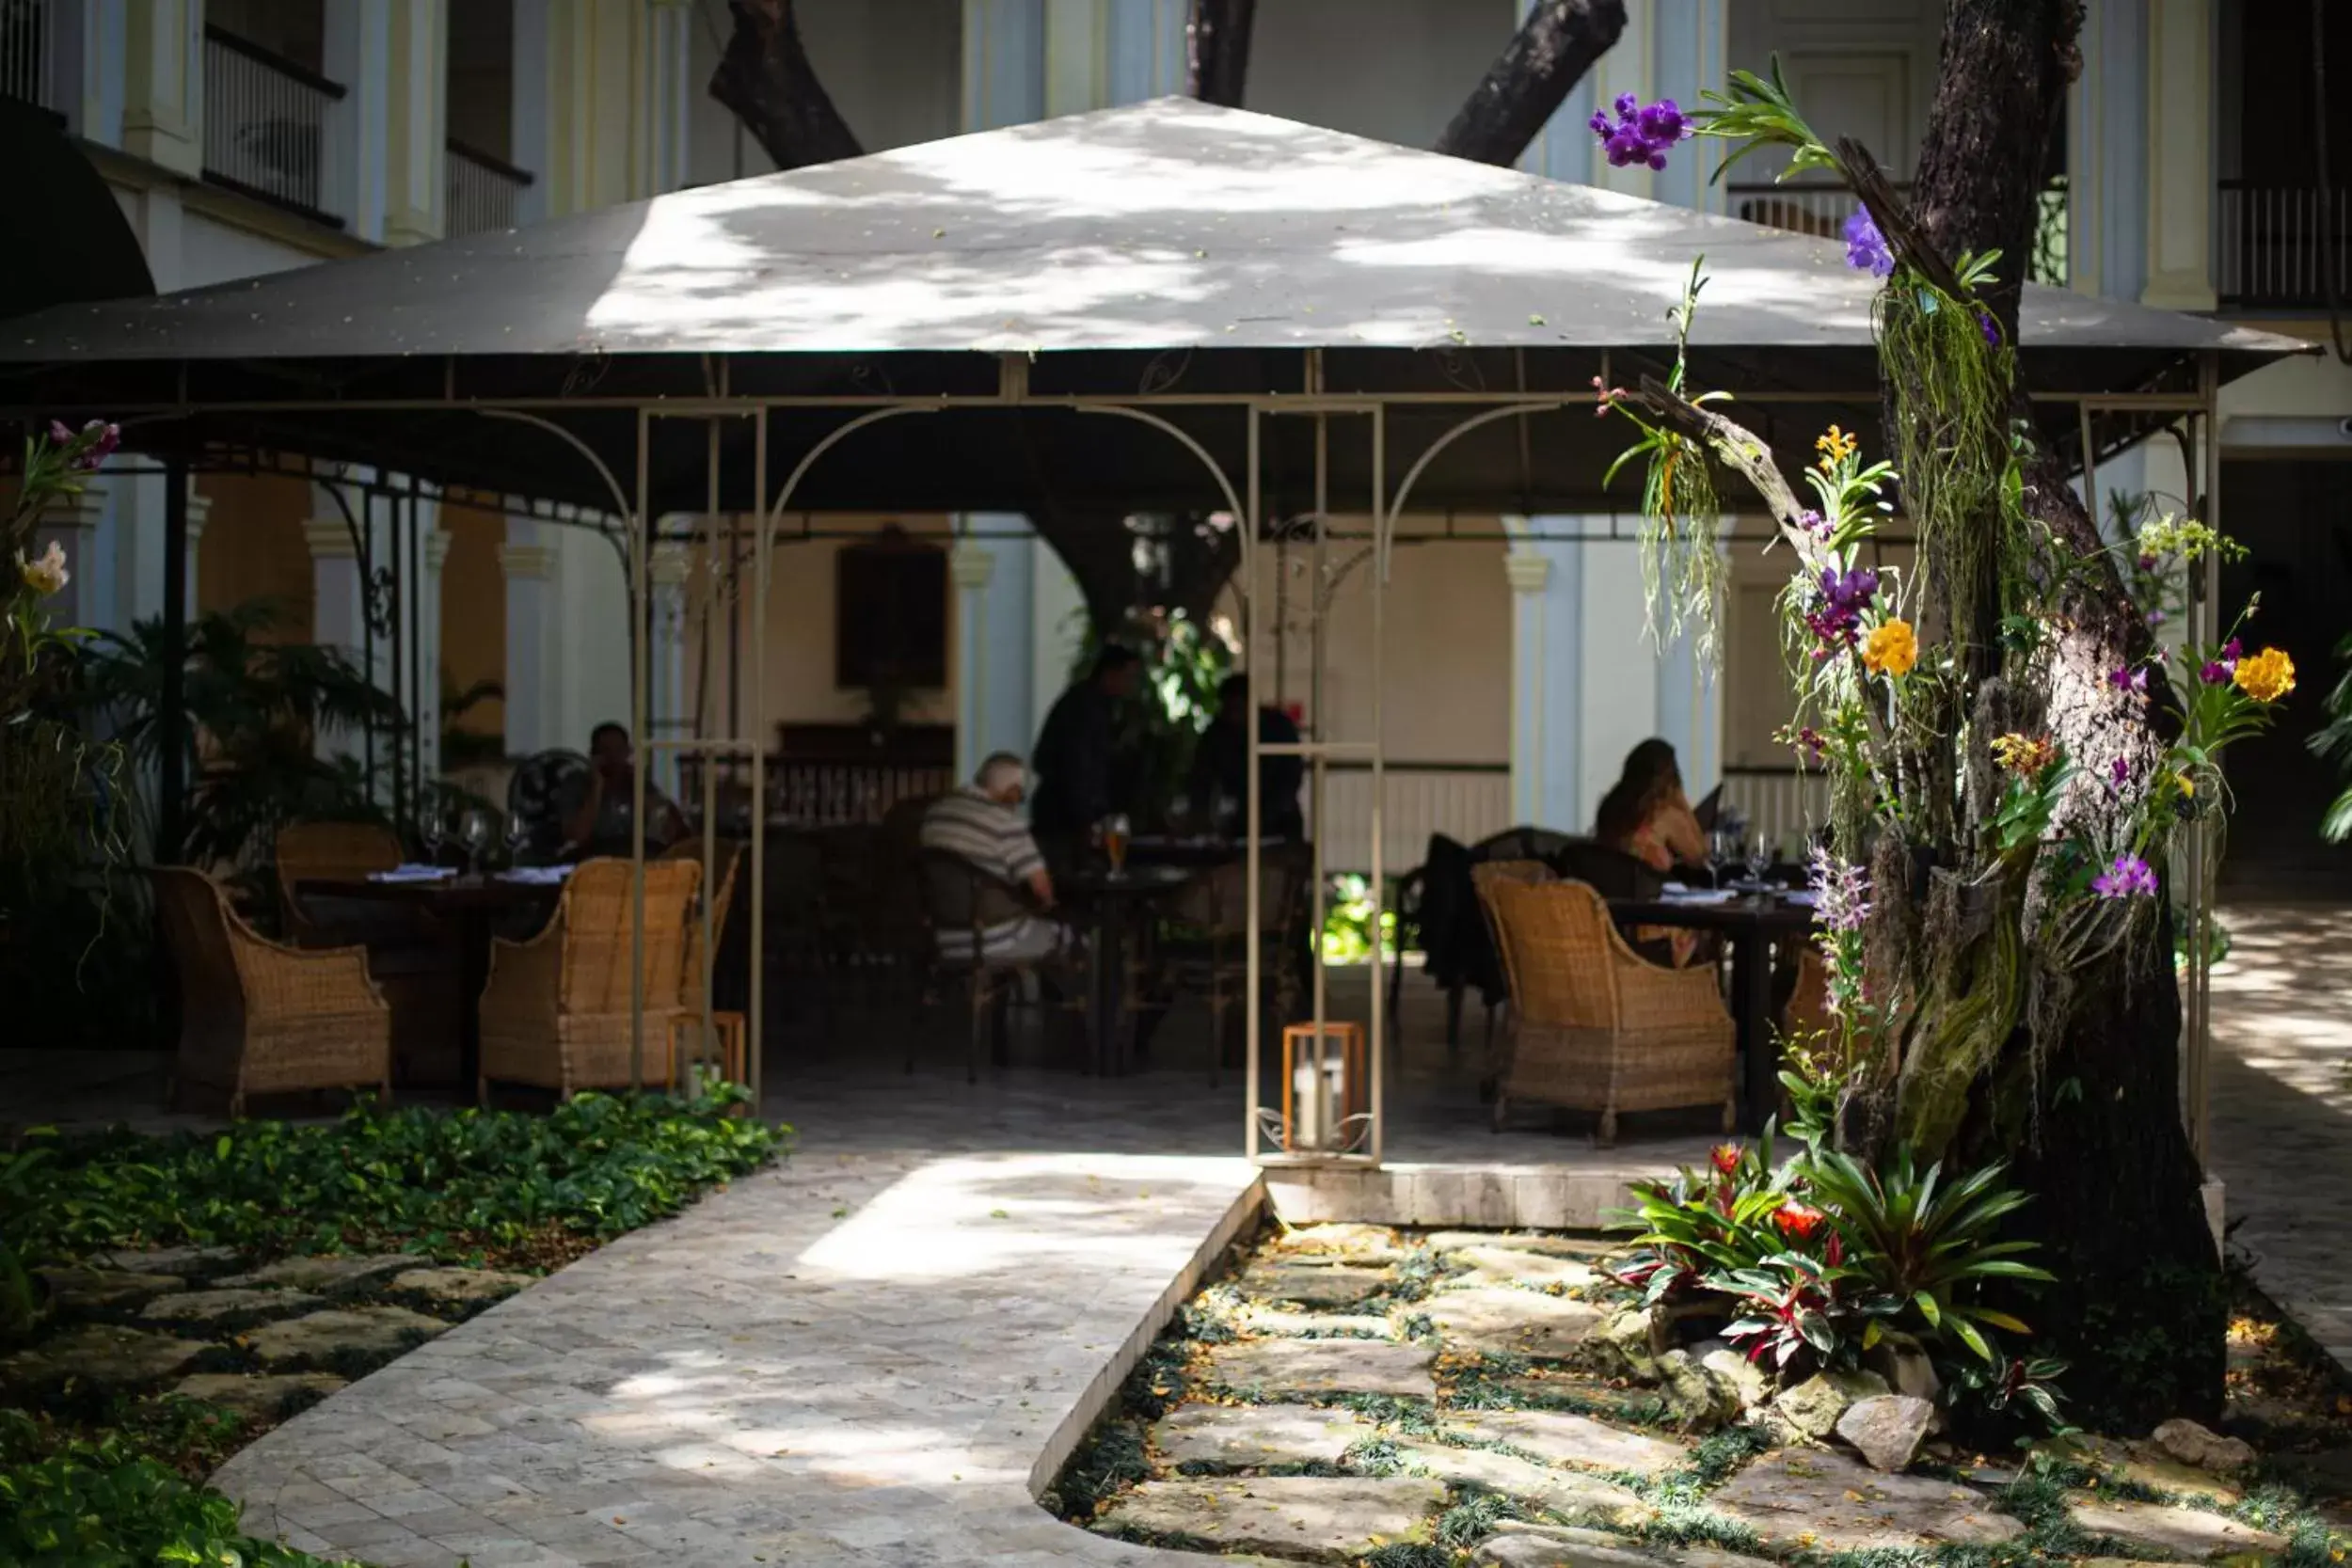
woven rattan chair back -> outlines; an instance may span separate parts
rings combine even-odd
[[[232,1031],[240,1025],[244,1011],[244,992],[230,934],[231,923],[238,919],[218,884],[203,873],[189,867],[157,867],[152,873],[158,918],[178,980],[183,1019],[208,1032],[225,1025]]]
[[[1499,939],[1509,968],[1515,1005],[1522,1024],[1607,1030],[1619,1025],[1613,961],[1621,950],[1630,959],[1600,895],[1587,884],[1570,881],[1531,882],[1498,879],[1482,890],[1495,914]]]
[[[309,932],[312,924],[296,896],[296,886],[306,880],[353,880],[399,866],[405,858],[400,841],[390,831],[374,823],[310,821],[286,824],[276,834],[275,856],[278,893],[288,932],[299,938]]]
[[[1481,914],[1501,964],[1508,991],[1516,998],[1517,987],[1513,977],[1510,949],[1502,938],[1499,918],[1491,897],[1491,890],[1506,883],[1524,886],[1539,885],[1556,879],[1555,873],[1542,861],[1530,859],[1495,861],[1474,863],[1470,869],[1471,879],[1478,895]]]
[[[597,858],[581,863],[567,880],[558,916],[563,935],[562,1006],[574,1014],[626,1014],[631,1007],[630,966],[633,895],[632,863],[615,858]],[[644,1002],[648,1008],[674,1008],[680,1004],[689,913],[704,870],[697,860],[680,859],[651,862],[644,866]]]
[[[1024,917],[1029,911],[1009,883],[954,852],[930,847],[916,851],[914,864],[926,925],[935,938],[954,931],[970,933],[977,953],[986,927]]]

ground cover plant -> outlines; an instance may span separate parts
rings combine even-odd
[[[168,1562],[205,1568],[305,1568],[310,1558],[242,1536],[235,1503],[204,1484],[219,1463],[281,1419],[613,1237],[675,1212],[700,1194],[756,1168],[784,1151],[789,1131],[733,1114],[741,1091],[724,1088],[698,1101],[582,1094],[543,1115],[362,1105],[337,1120],[318,1123],[239,1122],[224,1131],[170,1134],[26,1132],[0,1155],[0,1232],[12,1247],[0,1335],[0,1562],[75,1568]]]

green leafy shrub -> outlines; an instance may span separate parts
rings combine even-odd
[[[123,1132],[71,1140],[41,1131],[0,1157],[0,1227],[26,1263],[66,1260],[109,1245],[174,1243],[226,1244],[263,1254],[363,1245],[397,1246],[450,1258],[517,1250],[550,1233],[601,1241],[675,1212],[702,1189],[754,1169],[780,1151],[786,1132],[753,1118],[725,1116],[732,1090],[694,1103],[657,1096],[580,1095],[545,1115],[360,1106],[331,1124],[242,1123],[219,1134],[141,1135]]]
[[[1795,1167],[1773,1165],[1773,1136],[1770,1128],[1756,1146],[1718,1145],[1706,1170],[1682,1169],[1668,1182],[1635,1185],[1635,1207],[1617,1215],[1618,1227],[1640,1230],[1627,1260],[1616,1271],[1621,1281],[1643,1290],[1645,1304],[1688,1297],[1706,1288],[1708,1276],[1756,1267],[1787,1244],[1772,1219],[1788,1202]]]

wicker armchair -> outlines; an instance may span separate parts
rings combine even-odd
[[[1021,993],[1023,976],[1042,972],[1050,961],[1044,958],[992,956],[985,953],[984,936],[988,927],[1038,913],[1023,890],[950,850],[929,847],[915,850],[913,863],[928,934],[928,972],[932,984],[961,979],[967,989],[970,1009],[966,1082],[977,1083],[977,1064],[984,1041],[995,1034],[993,1060],[1000,1067],[1009,1059],[1000,1028],[1002,1008]],[[951,933],[964,933],[969,952],[945,952],[940,938]],[[914,1072],[915,1037],[910,1030],[905,1069]]]
[[[716,1009],[712,993],[718,981],[715,970],[706,987],[705,925],[700,909],[690,909],[685,936],[678,1008],[673,1026],[673,1054],[692,1041],[693,1060],[699,1064],[706,1040],[715,1036],[721,1049],[721,1074],[727,1084],[744,1084],[747,1022],[742,1011]],[[715,847],[721,871],[714,877],[706,866],[702,886],[711,889],[708,927],[712,953],[723,946],[739,872],[746,857],[744,844],[723,840]],[[701,839],[691,837],[669,848],[661,859],[703,864]]]
[[[1485,926],[1499,958],[1508,995],[1516,995],[1516,987],[1512,979],[1510,951],[1502,940],[1493,903],[1492,890],[1505,883],[1534,887],[1559,879],[1552,867],[1539,859],[1488,861],[1472,864],[1470,873]],[[1487,1010],[1485,1047],[1489,1067],[1494,1061],[1495,1010]],[[1490,1087],[1494,1081],[1490,1078],[1481,1088]]]
[[[327,946],[381,934],[372,927],[382,924],[380,910],[334,909],[331,899],[323,910],[318,899],[297,896],[297,884],[314,880],[355,880],[399,866],[405,859],[399,839],[387,828],[365,822],[312,821],[287,824],[277,831],[275,847],[276,871],[285,929],[289,940],[301,946]]]
[[[1229,1056],[1228,1015],[1237,1004],[1248,1003],[1248,872],[1246,860],[1236,859],[1204,868],[1184,884],[1164,911],[1175,934],[1162,945],[1169,997],[1190,994],[1205,1000],[1212,1013],[1211,1084],[1219,1084],[1223,1068],[1240,1064]],[[1306,984],[1297,950],[1309,920],[1312,847],[1295,842],[1263,847],[1260,859],[1260,1006],[1271,1001],[1277,1029],[1298,1010]]]
[[[179,977],[183,1022],[175,1072],[174,1097],[193,1084],[228,1091],[230,1116],[242,1117],[247,1095],[354,1087],[373,1088],[390,1098],[391,1022],[389,1007],[369,974],[365,948],[301,949],[260,937],[233,910],[220,886],[197,869],[163,866],[153,872],[158,918]]]
[[[1538,886],[1498,880],[1488,890],[1508,963],[1517,1024],[1511,1057],[1493,1108],[1498,1132],[1514,1099],[1600,1113],[1597,1135],[1601,1144],[1614,1143],[1619,1112],[1720,1104],[1726,1132],[1734,1125],[1736,1031],[1710,972],[1664,968],[1643,959],[1626,944],[1599,895],[1586,884],[1566,881]]]
[[[555,1089],[566,1098],[580,1088],[628,1086],[632,1081],[631,983],[632,864],[626,861],[600,858],[582,863],[568,879],[554,916],[537,935],[524,942],[496,939],[480,1007],[481,1068],[477,1093],[485,1101],[490,1082],[519,1083]],[[664,860],[646,863],[643,961],[644,1048],[638,1072],[670,1082],[672,1024],[680,1009],[688,917],[703,868],[693,860]]]

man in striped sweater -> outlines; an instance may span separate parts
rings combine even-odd
[[[1068,927],[1048,917],[1056,903],[1052,880],[1034,836],[1018,811],[1025,792],[1026,769],[1021,757],[1000,752],[983,762],[973,783],[944,796],[925,813],[918,840],[923,848],[948,851],[1015,888],[1025,889],[1033,900],[1036,912],[989,925],[979,933],[983,956],[993,959],[1020,960],[1051,958],[1069,944]],[[943,957],[969,960],[974,938],[969,930],[942,930],[937,935]]]

